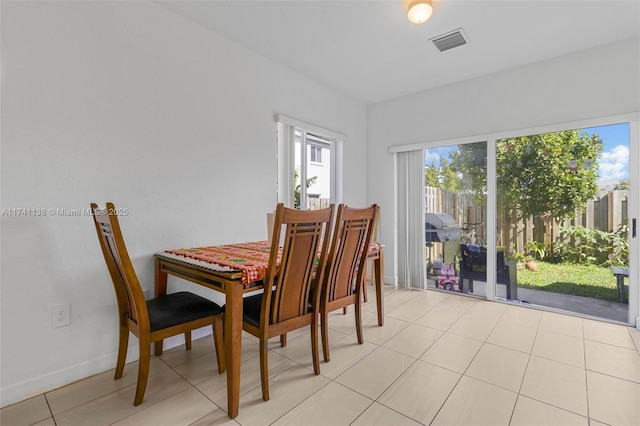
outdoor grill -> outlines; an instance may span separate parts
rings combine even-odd
[[[453,218],[447,214],[443,213],[425,213],[425,240],[427,243],[440,242],[445,242],[453,240],[458,240],[461,236],[461,228]]]
[[[455,220],[447,214],[443,213],[425,213],[425,239],[428,250],[428,259],[430,263],[434,256],[442,262],[449,263],[454,263],[458,250],[459,242],[462,232],[461,228]],[[443,245],[434,247],[434,243],[440,243]],[[432,254],[432,249],[438,250]]]

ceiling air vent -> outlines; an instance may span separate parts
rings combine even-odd
[[[466,35],[461,28],[458,29],[431,39],[430,39],[438,49],[441,52],[443,52],[468,43],[468,39]]]

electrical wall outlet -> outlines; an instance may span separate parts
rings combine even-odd
[[[61,304],[63,305],[58,305],[51,308],[51,325],[53,328],[65,326],[69,325],[71,321],[70,314],[70,304]]]

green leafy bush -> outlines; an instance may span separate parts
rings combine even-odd
[[[615,232],[606,232],[581,226],[573,226],[562,228],[558,239],[553,247],[553,259],[557,262],[567,262],[576,264],[593,265],[628,265],[628,227],[623,225]]]
[[[531,255],[533,257],[539,260],[544,260],[546,253],[546,247],[544,242],[538,241],[529,241],[527,244],[527,249]]]
[[[516,260],[518,262],[523,263],[521,262],[526,262],[527,257],[523,254],[518,252],[516,252],[512,254],[511,258]]]
[[[610,240],[612,249],[611,256],[611,265],[614,266],[629,267],[629,242],[628,225],[624,224],[619,226],[618,230],[614,233],[611,234],[611,240]]]

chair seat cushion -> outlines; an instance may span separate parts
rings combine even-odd
[[[260,327],[260,320],[262,300],[262,294],[257,294],[259,295],[250,296],[243,299],[243,321],[256,327]]]
[[[219,305],[212,301],[192,293],[188,292],[177,292],[146,301],[149,315],[151,332],[167,328],[199,319],[209,316],[221,314],[223,310]]]
[[[256,295],[243,298],[243,321],[247,323],[256,327],[260,327],[260,320],[262,303],[262,299],[263,293]],[[312,306],[309,302],[308,307],[309,312],[313,311],[312,310]]]
[[[257,327],[261,326],[260,325],[260,320],[262,300],[263,293],[243,298],[243,321]],[[226,305],[223,305],[222,309],[223,311],[226,309]]]

